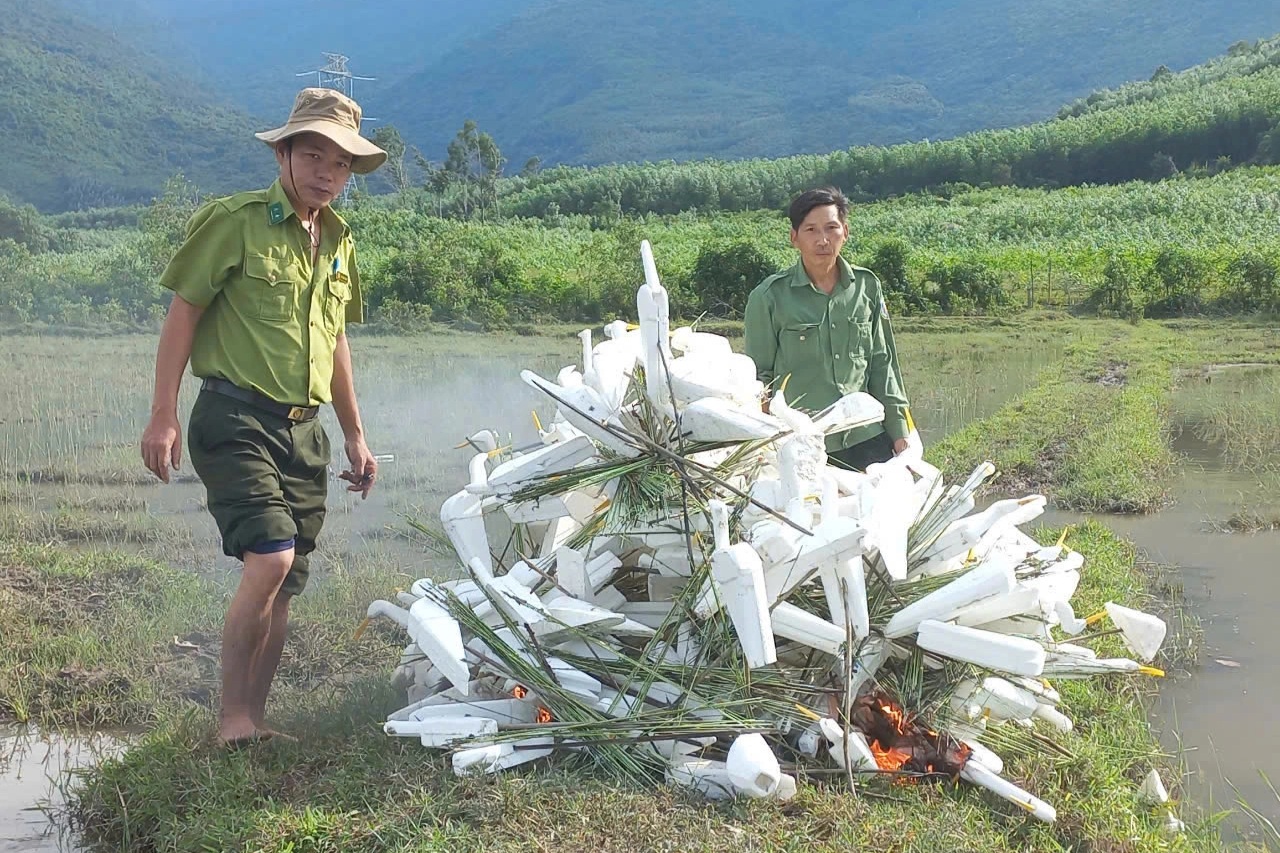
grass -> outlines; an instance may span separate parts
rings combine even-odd
[[[1097,324],[1087,336],[1070,346],[1065,360],[1042,371],[1035,386],[988,419],[976,421],[929,448],[929,457],[947,470],[964,470],[990,458],[1002,473],[1002,490],[1012,493],[1042,492],[1063,507],[1086,511],[1143,512],[1155,510],[1164,502],[1167,477],[1174,461],[1165,438],[1166,402],[1170,371],[1147,353],[1147,340],[1161,335],[1153,326],[1139,332],[1119,324]]]
[[[522,851],[571,850],[901,850],[1170,850],[1160,828],[1160,815],[1136,802],[1136,783],[1155,765],[1171,780],[1168,758],[1159,754],[1144,711],[1151,684],[1138,681],[1064,682],[1059,686],[1079,730],[1063,739],[1072,759],[1011,759],[1008,774],[1059,807],[1059,823],[1051,828],[1029,821],[1006,804],[965,785],[890,786],[874,782],[852,795],[835,779],[811,779],[793,802],[712,804],[666,787],[638,787],[605,782],[567,761],[492,778],[455,778],[445,759],[409,741],[385,738],[380,721],[401,699],[385,684],[396,655],[389,647],[367,649],[370,667],[339,687],[300,689],[288,678],[279,705],[281,724],[306,735],[300,744],[273,744],[248,753],[225,754],[207,743],[213,717],[208,709],[169,704],[146,737],[121,758],[108,760],[76,790],[71,813],[94,850]],[[1086,580],[1077,596],[1090,609],[1109,599],[1141,603],[1147,596],[1146,578],[1134,570],[1134,550],[1098,524],[1088,524],[1070,532],[1068,542],[1088,556]],[[1216,850],[1214,827],[1206,822],[1194,827],[1179,850]],[[1115,637],[1100,640],[1099,651],[1119,652]],[[329,638],[334,656],[342,656],[341,632]]]
[[[217,692],[221,621],[231,590],[229,583],[219,583],[132,554],[100,550],[78,552],[64,547],[34,546],[4,538],[0,540],[0,624],[5,625],[5,640],[0,645],[0,717],[47,727],[79,726],[135,728],[153,725],[165,715],[190,704],[209,706]],[[391,654],[387,641],[357,649],[349,640],[353,603],[376,596],[390,578],[331,577],[315,594],[298,599],[291,644],[282,663],[280,684],[284,690],[314,690],[325,684],[338,684],[368,665],[365,656],[375,649]]]
[[[1003,489],[1010,493],[1043,492],[1062,508],[1106,512],[1151,512],[1165,502],[1176,459],[1169,442],[1175,400],[1183,411],[1189,404],[1177,393],[1192,365],[1198,370],[1218,358],[1280,359],[1269,328],[1230,324],[1217,339],[1209,337],[1210,327],[1147,322],[1136,325],[1101,321],[1088,324],[1067,348],[1064,360],[1043,369],[1029,390],[988,418],[974,421],[929,447],[929,458],[946,469],[965,469],[989,457],[1002,473]],[[1269,394],[1255,390],[1244,405],[1223,395],[1199,404],[1202,420],[1212,424],[1218,439],[1240,449],[1239,460],[1275,460],[1274,437],[1279,426]]]

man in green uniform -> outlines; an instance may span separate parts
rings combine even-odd
[[[222,654],[223,689],[218,738],[233,747],[277,735],[265,722],[265,705],[284,645],[290,601],[307,583],[308,562],[324,520],[330,443],[316,416],[320,405],[331,401],[345,438],[348,490],[367,497],[378,468],[367,446],[354,390],[346,323],[362,321],[362,301],[351,231],[330,206],[353,173],[368,174],[384,162],[386,153],[359,135],[361,111],[355,102],[333,89],[306,89],[300,92],[285,126],[256,135],[274,149],[281,176],[270,188],[208,202],[190,220],[187,236],[160,280],[175,293],[159,340],[152,412],[140,446],[146,466],[165,483],[181,462],[181,430],[177,413],[178,389],[188,361],[203,387],[190,416],[188,443],[193,466],[202,479],[226,554],[243,560],[243,573],[225,620]]]
[[[797,264],[762,281],[749,296],[745,316],[745,350],[756,363],[758,377],[770,390],[786,380],[787,402],[811,411],[821,410],[849,392],[867,391],[885,406],[885,421],[827,437],[828,453],[831,462],[859,470],[905,451],[912,428],[908,404],[899,369],[892,329],[878,279],[871,271],[849,265],[839,254],[848,236],[846,196],[831,187],[802,192],[789,206],[791,244],[801,253]]]

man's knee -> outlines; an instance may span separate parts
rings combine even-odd
[[[294,549],[290,547],[283,550],[269,551],[262,553],[247,550],[243,556],[244,567],[241,581],[242,585],[248,584],[252,588],[274,595],[279,591],[294,562]]]

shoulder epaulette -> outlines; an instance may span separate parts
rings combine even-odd
[[[775,282],[786,278],[789,274],[791,270],[783,270],[767,277],[756,286],[755,290],[763,292],[768,290]]]
[[[234,212],[252,204],[258,203],[265,204],[267,200],[267,190],[253,190],[238,193],[214,200],[230,212]]]

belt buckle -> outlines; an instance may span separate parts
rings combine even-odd
[[[286,417],[293,421],[302,421],[306,413],[306,409],[304,407],[296,406],[291,406]]]

